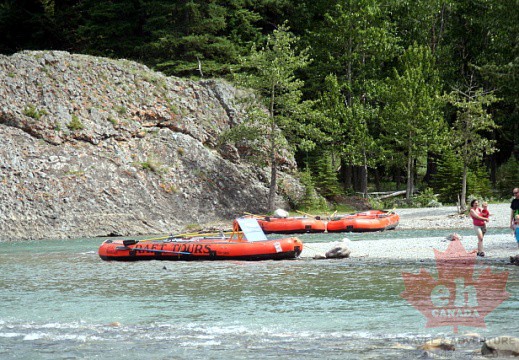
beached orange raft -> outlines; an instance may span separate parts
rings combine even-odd
[[[260,226],[265,233],[305,233],[324,232],[326,228],[325,222],[318,217],[313,217],[301,216],[299,217],[263,217],[257,219]]]
[[[102,243],[98,252],[102,260],[134,261],[139,260],[181,260],[185,261],[196,260],[270,260],[293,259],[299,256],[303,249],[303,244],[299,238],[291,237],[271,240],[267,239],[254,219],[240,219],[239,224],[243,232],[234,231],[230,236],[201,236],[186,238],[169,237],[161,239],[139,240],[128,239],[124,240],[107,240]]]
[[[378,210],[372,210],[364,212],[348,215],[342,215],[333,217],[327,224],[327,232],[365,232],[389,230],[396,228],[399,222],[399,215],[390,211],[390,212]]]

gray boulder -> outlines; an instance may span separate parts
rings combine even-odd
[[[325,257],[328,259],[335,258],[340,259],[345,258],[349,258],[351,251],[347,246],[343,245],[339,245],[334,247],[325,253]]]
[[[483,344],[481,350],[482,355],[489,356],[499,357],[506,356],[519,356],[519,338],[512,337],[508,336],[502,336],[486,340]]]
[[[436,339],[433,339],[425,343],[418,347],[418,349],[428,351],[453,351],[456,349],[455,348],[454,344],[450,341],[446,339],[440,338]]]

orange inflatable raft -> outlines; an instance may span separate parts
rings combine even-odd
[[[283,233],[287,234],[292,233],[305,233],[324,232],[326,228],[325,222],[318,217],[309,217],[303,216],[301,217],[283,217],[279,218],[275,217],[266,217],[257,219],[260,226],[265,233]]]
[[[230,237],[220,236],[202,236],[187,238],[170,237],[163,239],[137,240],[130,239],[124,240],[116,240],[108,239],[101,244],[98,253],[102,260],[134,261],[139,260],[181,260],[185,261],[196,260],[272,260],[293,259],[299,256],[303,249],[303,244],[300,239],[293,237],[271,240],[267,239],[259,226],[253,224],[253,232],[250,227],[250,220],[255,221],[254,219],[244,219],[240,223],[240,227],[246,230],[242,232],[234,231]]]
[[[371,210],[365,212],[349,215],[344,215],[333,217],[327,224],[327,228],[328,232],[367,232],[388,230],[396,228],[399,222],[399,215],[393,212],[382,211],[378,210]]]

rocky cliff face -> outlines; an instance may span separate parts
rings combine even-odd
[[[164,76],[134,62],[70,54],[65,52],[22,52],[8,57],[0,55],[0,240],[55,238],[150,234],[175,232],[197,224],[228,221],[245,212],[264,213],[267,208],[269,169],[247,163],[242,156],[248,150],[218,145],[219,136],[228,128],[241,121],[244,111],[239,104],[242,93],[225,82],[212,80],[196,82]],[[289,175],[295,168],[294,158],[286,150],[283,157],[278,206],[287,208],[286,197],[297,198],[301,193],[301,185]]]

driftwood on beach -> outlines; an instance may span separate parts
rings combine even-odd
[[[406,190],[402,190],[400,191],[380,192],[370,192],[366,194],[369,197],[375,197],[380,200],[384,199],[398,196],[406,194]],[[364,193],[360,192],[357,193],[364,196]]]

